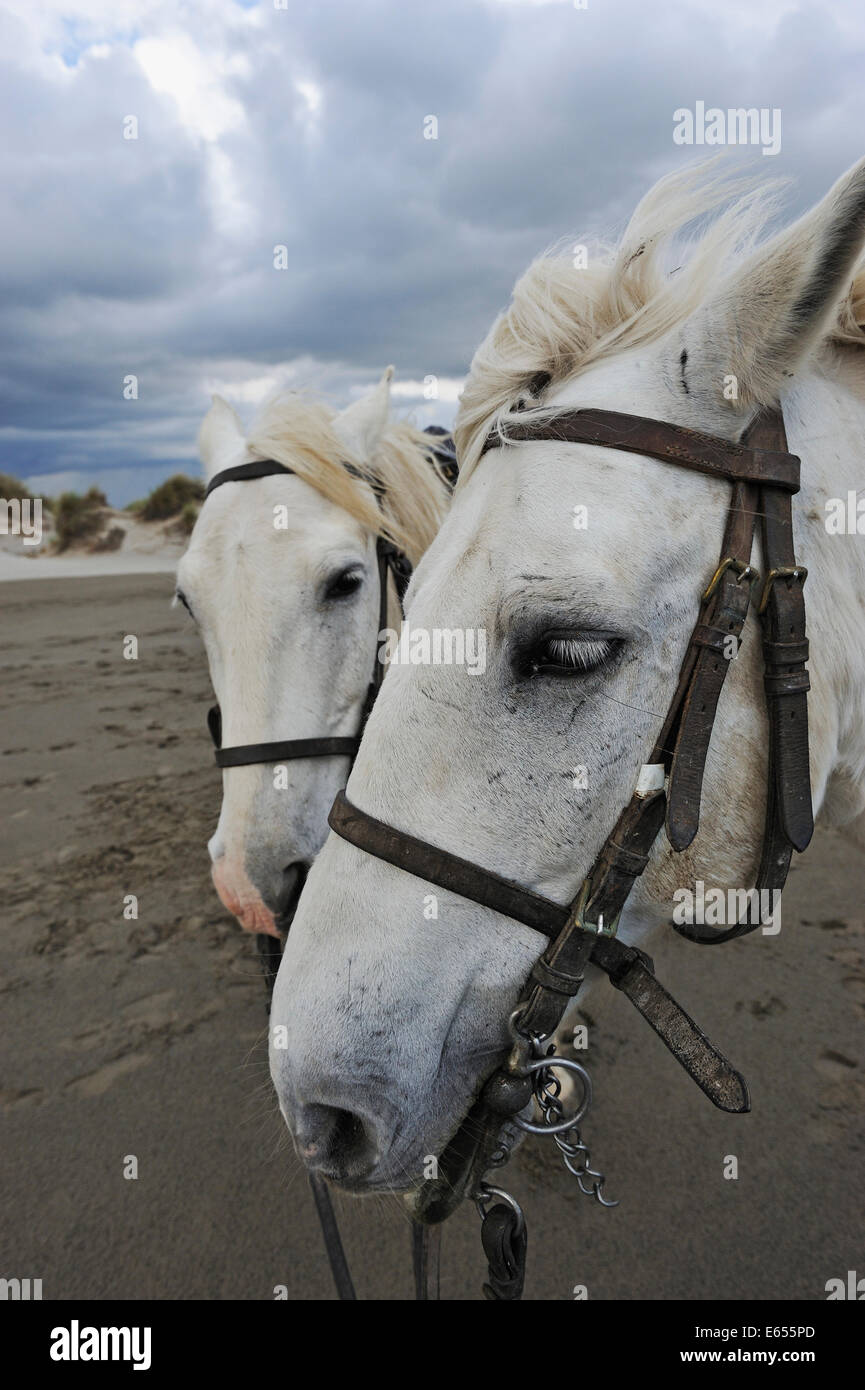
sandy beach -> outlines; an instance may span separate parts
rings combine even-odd
[[[124,532],[120,547],[110,552],[93,550],[93,538],[83,538],[61,554],[55,553],[56,534],[50,516],[46,515],[46,528],[39,544],[28,544],[21,536],[0,534],[0,581],[102,577],[173,572],[187,541],[173,529],[174,521],[150,523],[141,521],[128,512],[106,507],[100,509],[102,534],[115,527]]]
[[[252,943],[226,915],[210,884],[206,841],[216,822],[221,787],[204,722],[211,691],[202,647],[189,619],[171,606],[170,573],[120,573],[120,556],[96,558],[97,577],[77,577],[58,560],[7,560],[23,577],[0,586],[2,857],[2,1152],[4,1275],[42,1279],[45,1299],[269,1299],[281,1283],[296,1301],[333,1297],[310,1198],[272,1097],[266,1068],[264,988]],[[865,1144],[865,928],[862,856],[836,834],[819,830],[784,894],[784,930],[704,952],[668,934],[653,952],[659,976],[749,1080],[753,1113],[735,1118],[714,1110],[624,999],[610,989],[591,1009],[589,1065],[597,1098],[583,1133],[619,1207],[606,1212],[580,1195],[549,1142],[523,1147],[505,1182],[527,1209],[530,1231],[526,1298],[568,1300],[579,1283],[591,1299],[823,1300],[826,1281],[862,1267],[862,1169]],[[410,1295],[409,1232],[399,1199],[336,1199],[361,1299],[399,1299]],[[484,1267],[473,1208],[456,1215],[444,1234],[442,1293],[448,1299],[480,1299]],[[139,638],[139,660],[123,660],[122,638]],[[138,897],[138,920],[124,919],[124,897]],[[738,1158],[738,1179],[724,1179],[727,1155]],[[129,1156],[137,1158],[138,1179],[128,1180]]]

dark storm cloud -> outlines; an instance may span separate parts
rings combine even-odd
[[[796,208],[814,200],[861,152],[862,38],[853,9],[723,6],[680,0],[649,8],[635,0],[588,4],[411,3],[395,0],[243,7],[222,0],[179,8],[160,3],[67,5],[67,22],[34,19],[24,0],[13,0],[1,22],[0,98],[7,135],[0,154],[0,280],[5,308],[0,325],[0,469],[31,477],[97,478],[121,502],[192,458],[195,430],[216,382],[246,410],[271,378],[321,386],[342,402],[393,360],[399,379],[458,378],[520,271],[535,254],[567,233],[613,233],[652,180],[697,153],[672,145],[672,112],[695,103],[782,107],[782,155],[755,159],[759,173],[797,176]],[[139,139],[123,141],[120,122],[130,113],[139,119]],[[126,374],[139,377],[139,400],[121,399]],[[451,419],[454,402],[442,400],[423,417]],[[286,246],[288,269],[273,269],[273,246]],[[427,115],[439,120],[439,140],[422,138]]]

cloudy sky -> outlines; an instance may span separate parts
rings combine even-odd
[[[563,235],[613,234],[651,181],[702,152],[673,143],[673,111],[696,106],[781,108],[783,138],[776,158],[749,151],[759,172],[793,176],[792,212],[812,202],[865,150],[865,15],[858,0],[466,0],[5,0],[0,11],[1,164],[0,261],[4,306],[0,326],[0,467],[48,493],[99,483],[120,506],[176,470],[197,471],[194,437],[212,391],[224,393],[246,417],[276,385],[306,385],[346,404],[393,361],[399,405],[424,422],[449,423],[471,354],[530,258]],[[124,400],[123,383],[130,373],[138,377],[138,400]],[[439,400],[423,401],[426,376],[439,378]],[[274,246],[286,247],[286,269],[274,269]]]

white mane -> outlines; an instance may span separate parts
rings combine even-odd
[[[325,404],[300,392],[285,392],[267,402],[249,430],[247,444],[253,453],[281,462],[358,521],[373,534],[384,534],[404,550],[414,566],[437,532],[448,506],[448,494],[430,456],[431,438],[404,421],[389,421],[377,447],[373,471],[383,490],[380,507],[363,478],[370,475],[370,467],[354,456],[334,427],[335,411]],[[358,472],[356,477],[344,467],[347,462]]]
[[[660,179],[641,200],[618,244],[588,243],[586,267],[575,267],[574,237],[538,257],[515,284],[509,308],[499,316],[474,355],[454,430],[463,481],[470,475],[489,429],[518,404],[533,377],[543,373],[560,384],[620,351],[659,340],[723,289],[723,277],[758,247],[779,208],[786,181],[736,177],[718,171],[719,160],[713,159]],[[865,259],[861,259],[835,317],[827,324],[823,343],[865,347]],[[755,363],[746,385],[750,406],[772,403],[776,382]],[[712,214],[716,216],[688,239],[685,229]]]

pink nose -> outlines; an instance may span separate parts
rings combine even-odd
[[[273,914],[267,907],[246,874],[242,865],[223,856],[212,865],[212,876],[215,888],[223,904],[237,919],[244,931],[252,933],[261,933],[279,937]]]

